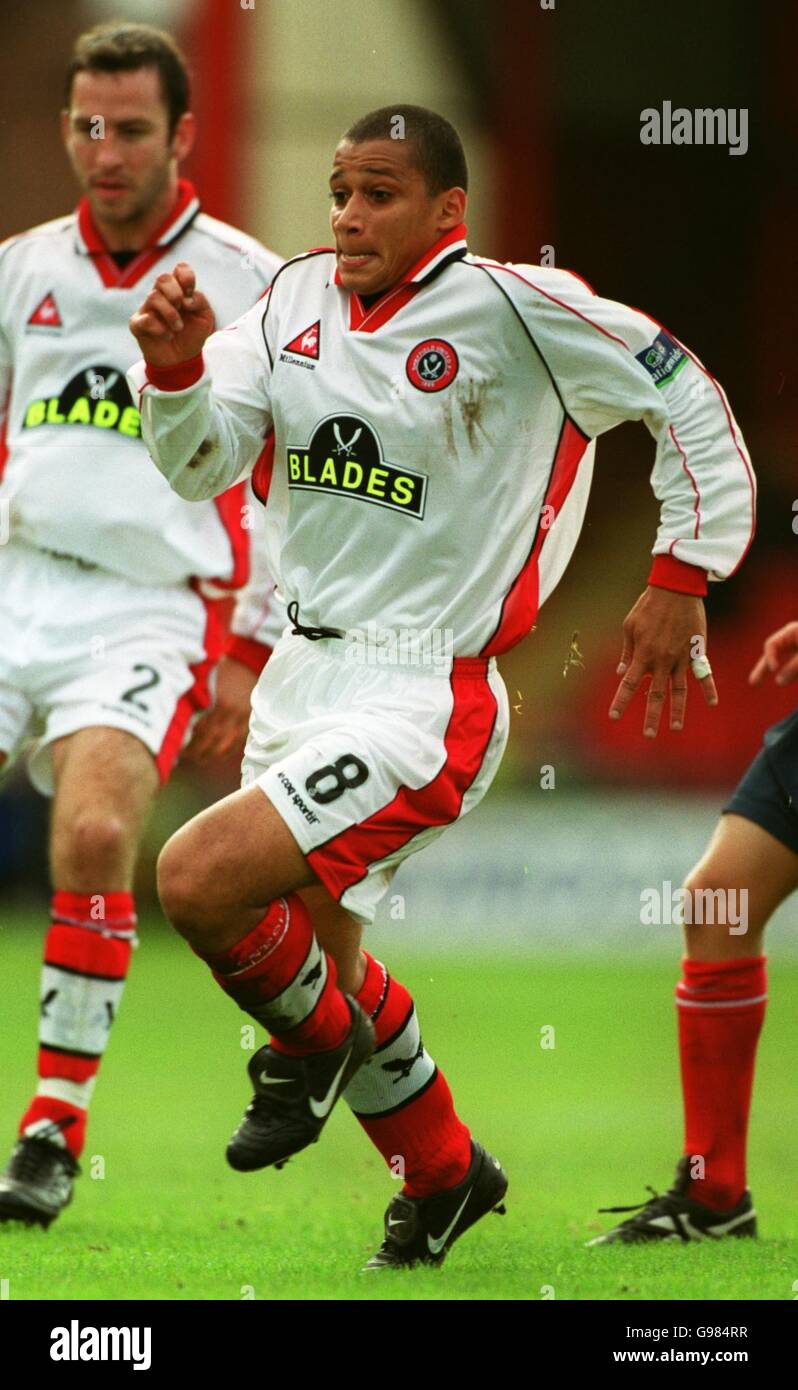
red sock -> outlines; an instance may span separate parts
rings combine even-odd
[[[52,898],[52,922],[45,943],[40,1012],[37,1093],[20,1121],[20,1134],[46,1131],[48,1124],[66,1120],[60,1131],[67,1146],[77,1159],[84,1145],[88,1106],[101,1058],[121,998],[135,936],[136,918],[133,896],[128,893],[85,894],[57,891]]]
[[[766,956],[752,958],[707,961],[683,960],[683,977],[676,989],[681,1067],[685,1115],[685,1153],[704,1159],[704,1178],[691,1180],[687,1195],[718,1211],[728,1210],[737,1204],[746,1188],[746,1142],[756,1048],[766,1009]]]
[[[335,964],[319,947],[308,911],[296,893],[274,900],[260,923],[226,952],[201,956],[209,964],[219,985],[236,1003],[269,1030],[275,1049],[295,1056],[332,1049],[341,1044],[351,1027],[351,1014],[344,994],[337,988]]]
[[[377,1032],[377,1052],[356,1074],[343,1095],[361,1125],[393,1171],[404,1173],[404,1194],[413,1197],[423,1197],[457,1184],[464,1178],[471,1161],[470,1133],[455,1112],[449,1086],[422,1044],[412,998],[406,988],[388,975],[383,965],[366,953],[367,967],[364,983],[356,998],[370,1016]]]

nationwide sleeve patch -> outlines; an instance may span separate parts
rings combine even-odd
[[[677,342],[665,330],[661,330],[649,347],[636,354],[636,358],[648,372],[652,378],[656,387],[660,388],[675,377],[689,359]]]

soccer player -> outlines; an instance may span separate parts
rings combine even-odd
[[[767,1002],[766,958],[762,953],[764,930],[773,912],[798,886],[798,710],[765,732],[763,748],[747,769],[726,806],[707,850],[686,881],[683,977],[676,990],[685,1128],[684,1153],[677,1166],[673,1188],[643,1204],[641,1210],[589,1244],[633,1243],[666,1238],[688,1241],[711,1237],[756,1235],[756,1213],[746,1183],[746,1145],[756,1049]],[[769,635],[748,680],[757,685],[770,673],[781,687],[798,679],[798,620]]]
[[[37,1088],[20,1122],[20,1139],[0,1183],[0,1219],[47,1224],[69,1202],[84,1140],[89,1099],[128,971],[136,925],[132,880],[140,837],[157,789],[168,777],[198,715],[211,704],[216,665],[227,643],[223,596],[240,591],[249,571],[251,503],[241,487],[194,506],[178,498],[151,466],[124,373],[137,355],[127,327],[130,314],[165,257],[188,255],[201,269],[213,315],[221,325],[235,319],[261,296],[281,261],[254,240],[201,212],[196,191],[177,171],[195,140],[185,62],[169,35],[148,27],[111,24],[80,36],[67,72],[63,140],[83,195],[76,211],[11,239],[0,250],[0,399],[6,403],[0,498],[4,527],[0,558],[0,763],[8,765],[33,734],[40,734],[30,767],[37,788],[54,796],[51,831],[52,919],[44,950]],[[247,595],[235,618],[230,653],[219,668],[218,708],[202,733],[201,753],[225,751],[248,715],[250,690],[268,652],[263,591]]]
[[[496,772],[508,734],[508,701],[495,659],[525,637],[566,566],[583,520],[597,435],[624,420],[644,420],[658,444],[652,483],[663,509],[648,586],[625,621],[624,673],[611,709],[618,718],[649,676],[644,730],[655,737],[670,686],[670,726],[683,725],[692,642],[706,634],[703,600],[708,578],[723,579],[739,565],[752,533],[754,489],[745,447],[722,390],[687,349],[644,314],[595,295],[580,278],[559,269],[503,265],[468,253],[465,223],[468,175],[460,138],[447,120],[423,108],[398,104],[368,114],[349,129],[335,151],[330,185],[335,246],[296,257],[279,271],[264,302],[215,335],[200,276],[185,260],[161,276],[130,322],[145,358],[128,375],[140,396],[143,432],[154,461],[180,497],[208,499],[246,475],[264,504],[273,565],[293,623],[257,683],[240,790],[188,823],[167,843],[159,862],[159,890],[166,915],[210,968],[218,985],[272,1035],[249,1064],[255,1096],[226,1153],[237,1170],[278,1165],[316,1139],[341,1092],[389,1164],[404,1163],[405,1187],[387,1207],[384,1242],[367,1268],[440,1262],[457,1236],[502,1201],[507,1178],[456,1115],[448,1086],[421,1043],[413,1000],[359,942],[399,864],[477,804]],[[711,675],[699,664],[700,689],[711,704],[718,700]],[[261,457],[263,434],[274,426],[275,454]]]

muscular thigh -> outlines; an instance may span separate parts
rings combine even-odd
[[[216,919],[235,918],[248,911],[260,914],[272,899],[318,882],[290,830],[260,788],[254,787],[231,794],[199,814],[174,834],[161,855],[159,879],[163,887],[169,882],[171,898],[190,899],[205,914]]]

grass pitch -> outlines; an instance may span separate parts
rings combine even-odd
[[[358,1268],[382,1239],[382,1213],[397,1185],[342,1103],[318,1143],[279,1172],[237,1175],[225,1166],[223,1149],[249,1098],[240,1028],[247,1024],[184,946],[156,924],[145,922],[127,991],[100,1074],[75,1201],[49,1232],[0,1226],[0,1275],[10,1299],[309,1300],[521,1300],[794,1299],[798,1283],[798,1216],[792,1194],[797,1113],[792,1029],[798,990],[798,965],[771,963],[771,1006],[760,1049],[752,1121],[750,1179],[760,1219],[761,1240],[687,1246],[584,1249],[584,1241],[613,1222],[595,1208],[645,1200],[645,1184],[667,1188],[680,1150],[681,1116],[672,995],[678,965],[539,960],[460,960],[390,951],[390,967],[416,997],[427,1046],[450,1080],[461,1115],[503,1163],[511,1179],[506,1217],[489,1216],[457,1243],[442,1269],[365,1277]],[[9,1149],[34,1071],[39,959],[44,921],[16,919],[0,931],[3,1006],[0,1036],[0,1122]],[[370,945],[381,954],[378,931]]]

